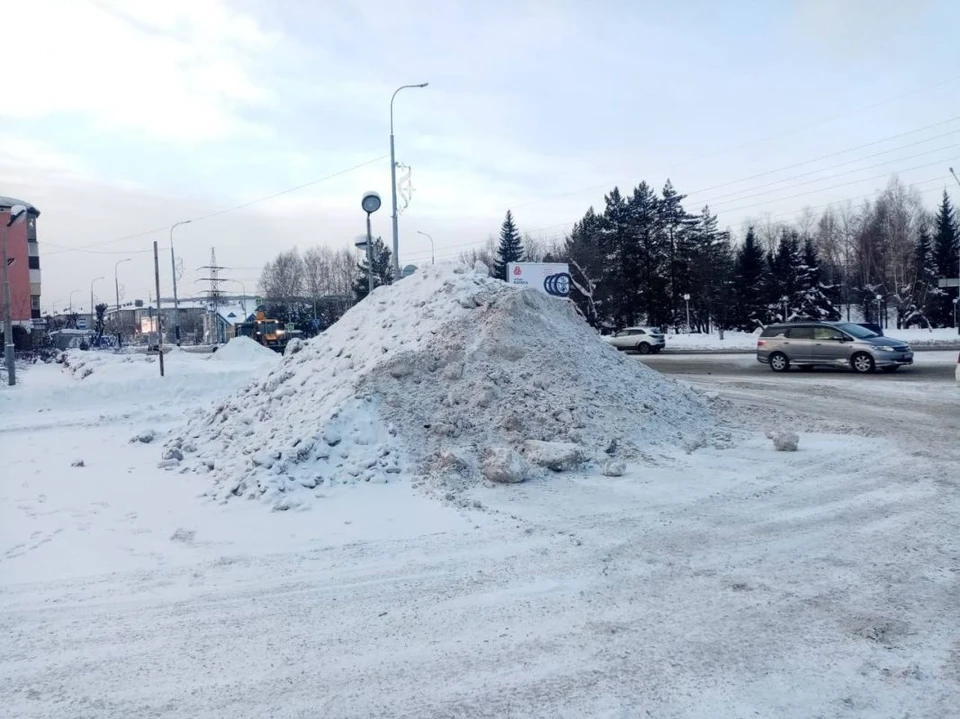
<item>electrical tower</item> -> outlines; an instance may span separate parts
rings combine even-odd
[[[207,297],[210,314],[211,334],[213,335],[215,343],[219,343],[219,328],[217,320],[218,309],[223,303],[223,299],[220,284],[223,280],[220,276],[221,271],[228,268],[218,265],[216,257],[215,247],[211,247],[210,265],[198,268],[201,270],[206,270],[209,276],[201,278],[200,281],[204,281],[209,282],[209,288],[203,292]]]

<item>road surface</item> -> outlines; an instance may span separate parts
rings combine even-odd
[[[633,355],[636,359],[664,374],[673,375],[702,375],[746,377],[776,376],[769,367],[757,361],[754,354],[705,354],[683,354]],[[904,382],[949,380],[953,382],[957,356],[956,351],[926,352],[917,356],[913,366],[903,368],[892,374],[881,372],[872,375],[858,376],[846,369],[816,368],[810,373],[794,368],[787,373],[790,378],[803,376],[803,381],[819,382],[825,377],[856,377],[858,381]]]
[[[786,373],[775,373],[752,356],[715,354],[636,356],[637,360],[658,371],[720,395],[718,400],[746,424],[761,429],[790,429],[802,432],[845,433],[887,437],[907,451],[941,442],[938,451],[943,458],[960,459],[960,390],[954,376],[957,360],[955,352],[929,352],[917,356],[915,364],[891,374],[860,375],[843,369],[820,368],[810,371],[792,369]]]

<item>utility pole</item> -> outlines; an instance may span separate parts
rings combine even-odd
[[[170,248],[171,258],[172,280],[174,304],[175,326],[175,340],[178,348],[181,344],[180,319],[177,286],[177,272],[173,239],[174,229],[179,226],[189,224],[192,220],[186,220],[175,223],[170,229]]]
[[[8,220],[2,227],[2,260],[2,273],[4,312],[4,354],[9,386],[14,386],[16,382],[15,349],[14,345],[12,323],[12,303],[9,279],[8,239],[9,235],[9,228],[27,212],[27,208],[23,204],[10,207]]]
[[[395,90],[390,100],[390,154],[392,201],[392,227],[394,275],[395,281],[400,279],[400,267],[398,249],[399,242],[398,237],[397,187],[393,114],[393,105],[396,95],[402,90],[409,88],[426,88],[429,83],[419,83],[421,84],[403,85]]]
[[[957,323],[956,318],[956,312],[958,300],[960,300],[960,238],[958,238],[958,276],[957,283],[958,297],[954,300],[955,316],[955,325],[957,325],[958,335],[960,335],[960,324]],[[960,180],[952,167],[948,169],[959,186],[960,184]]]
[[[115,262],[115,281],[116,303],[116,314],[117,330],[118,348],[122,347],[122,328],[120,304],[120,300],[118,274],[119,265],[132,260],[128,258]]]
[[[222,299],[222,294],[220,290],[220,283],[224,280],[220,276],[220,271],[228,268],[218,265],[215,251],[215,247],[211,247],[210,265],[202,267],[198,269],[209,271],[209,277],[203,278],[199,281],[208,281],[210,284],[210,289],[204,292],[208,295],[208,300],[210,303],[210,312],[211,332],[215,335],[214,344],[220,344],[220,337],[219,328],[217,320],[217,311]],[[230,340],[228,336],[224,341]]]
[[[158,252],[158,244],[155,240],[153,243],[153,249],[155,269],[155,281],[157,300],[157,324],[158,344],[159,362],[160,376],[164,378],[164,363],[163,346],[162,321],[160,291],[159,257]]]

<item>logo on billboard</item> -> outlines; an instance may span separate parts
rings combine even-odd
[[[513,274],[516,276],[520,276],[522,274],[522,270],[520,266],[515,266],[513,270]]]
[[[560,297],[567,297],[569,293],[571,281],[571,276],[567,273],[558,273],[545,277],[543,285],[547,294]]]

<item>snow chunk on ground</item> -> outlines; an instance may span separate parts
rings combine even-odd
[[[536,465],[555,471],[564,471],[572,469],[581,464],[585,458],[583,449],[576,444],[567,442],[550,442],[535,440],[527,440],[523,445],[523,453],[527,460]]]
[[[604,460],[631,457],[650,445],[682,446],[692,438],[709,437],[714,431],[713,417],[704,402],[691,390],[622,355],[601,340],[568,301],[512,286],[465,266],[439,265],[425,268],[400,283],[379,288],[323,334],[304,343],[297,353],[281,358],[271,372],[188,422],[168,445],[184,446],[184,465],[213,480],[212,495],[224,500],[239,496],[292,507],[286,498],[295,492],[311,499],[319,487],[345,483],[394,481],[398,475],[418,474],[425,489],[462,490],[486,477],[482,465],[493,448],[532,452],[544,466],[571,467],[574,457],[589,458],[614,448]]]
[[[274,364],[280,361],[281,355],[248,337],[242,336],[232,338],[212,355],[211,359],[218,361],[257,364]]]
[[[799,436],[795,432],[785,431],[779,432],[768,432],[766,435],[768,439],[772,440],[776,451],[798,451]]]
[[[487,450],[481,466],[481,473],[487,480],[497,483],[518,483],[524,481],[529,473],[529,468],[523,457],[514,450],[508,447],[497,447]]]

